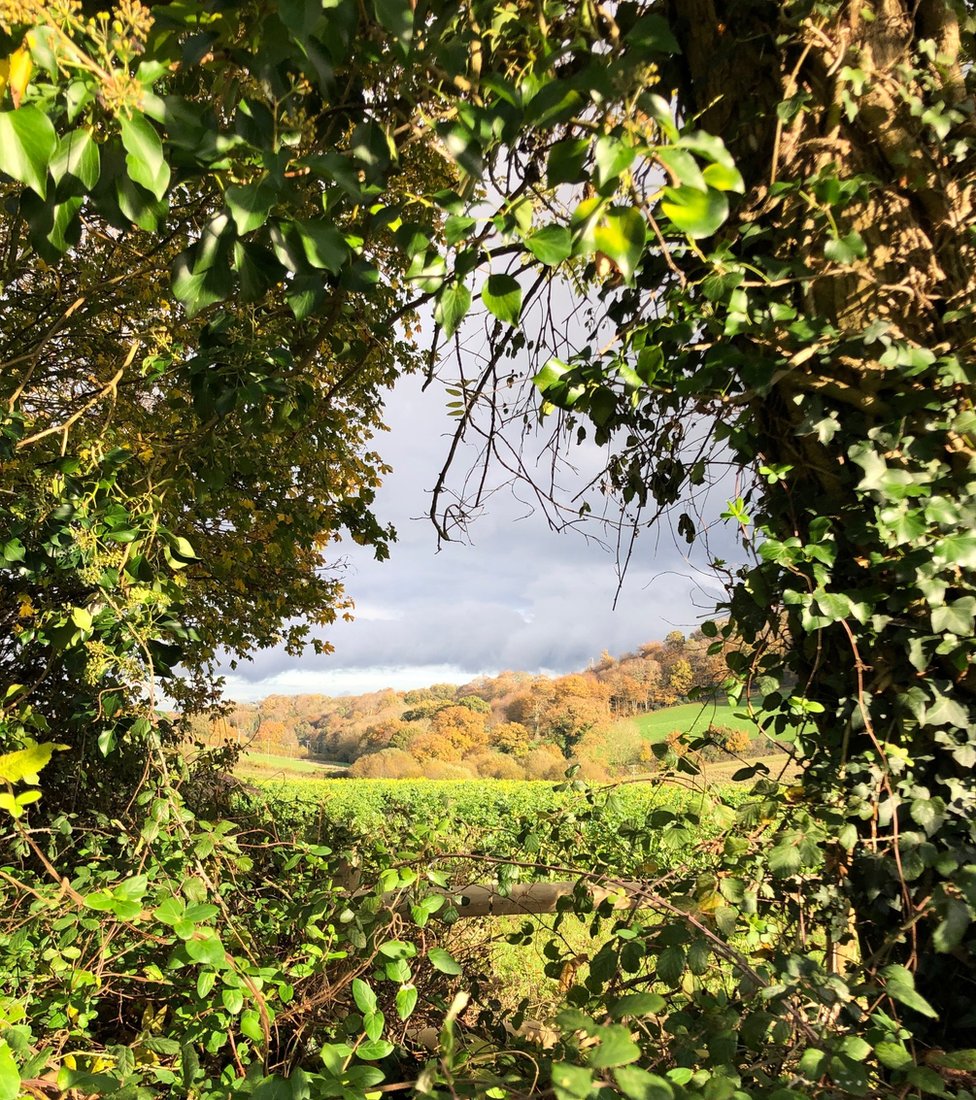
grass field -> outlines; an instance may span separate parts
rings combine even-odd
[[[241,757],[234,771],[240,778],[305,780],[310,779],[331,779],[345,770],[345,765],[326,764],[311,760],[253,752],[248,752]]]
[[[711,725],[744,730],[754,736],[757,728],[750,719],[734,717],[736,713],[743,713],[739,708],[734,708],[726,704],[696,702],[683,704],[644,714],[628,720],[636,724],[642,736],[651,742],[664,741],[673,730],[688,734],[702,733]]]

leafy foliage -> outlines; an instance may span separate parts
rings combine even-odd
[[[5,6],[0,161],[4,175],[0,552],[4,615],[2,746],[8,770],[5,959],[0,1096],[38,1088],[121,1095],[364,1096],[407,1072],[419,1093],[689,1098],[972,1094],[974,873],[973,530],[973,21],[969,4],[792,0],[695,4],[428,3],[120,4],[112,14],[27,0]],[[378,880],[365,897],[343,887],[332,852],[279,841],[271,825],[198,819],[186,806],[221,799],[183,771],[153,701],[156,681],[199,704],[214,651],[302,640],[306,619],[329,620],[343,605],[323,551],[342,532],[384,553],[390,535],[369,511],[380,465],[367,449],[384,383],[417,363],[406,331],[424,302],[453,339],[477,304],[489,317],[486,361],[460,377],[459,436],[471,430],[480,406],[502,397],[492,428],[528,414],[503,397],[516,379],[502,360],[530,350],[542,415],[610,454],[604,483],[638,522],[708,482],[708,457],[728,456],[745,475],[724,514],[756,561],[731,577],[727,622],[707,629],[766,728],[782,732],[802,718],[803,782],[790,788],[762,775],[741,806],[709,801],[710,834],[694,859],[640,886],[643,908],[625,919],[581,888],[565,904],[590,918],[594,949],[585,970],[553,940],[545,950],[566,991],[551,1052],[526,1058],[496,1029],[487,1057],[469,1048],[455,956],[419,935],[438,906],[423,883],[405,920],[385,895],[436,878],[429,835],[377,853]],[[429,980],[439,1053],[419,1066],[386,1022],[413,1015]],[[559,335],[548,308],[559,280],[588,294],[588,315]],[[54,736],[71,744],[46,765],[43,799],[31,810],[23,761]],[[684,808],[650,820],[679,851],[705,816]],[[527,832],[504,874],[552,873]],[[585,732],[590,716],[573,707],[562,722],[566,745]],[[77,798],[85,782],[104,794],[108,817]],[[675,775],[695,781],[695,753],[674,754]],[[585,858],[574,828],[558,840],[567,859]],[[438,521],[447,536],[468,510],[452,505]],[[700,526],[687,510],[678,528],[691,541]],[[543,337],[525,335],[541,304]]]

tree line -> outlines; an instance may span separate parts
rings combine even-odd
[[[704,710],[724,700],[728,671],[722,648],[697,630],[686,636],[675,629],[661,642],[649,642],[614,659],[607,651],[584,672],[555,677],[511,671],[478,678],[464,685],[441,684],[403,692],[388,690],[338,697],[317,695],[271,696],[255,704],[231,706],[221,718],[189,717],[189,730],[208,744],[224,743],[258,752],[302,755],[354,765],[349,774],[362,777],[503,778],[560,779],[570,763],[579,763],[583,777],[600,780],[635,767],[648,768],[655,759],[633,718],[694,698]],[[747,751],[750,742],[732,738],[735,751]],[[718,736],[725,740],[732,731],[722,730]]]

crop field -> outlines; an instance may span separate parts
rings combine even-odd
[[[524,864],[524,878],[545,877],[550,863],[569,864],[612,875],[634,874],[638,868],[671,863],[671,852],[686,854],[710,827],[715,804],[707,793],[656,780],[629,782],[615,787],[586,788],[583,784],[515,781],[362,780],[260,782],[260,799],[268,805],[282,832],[336,849],[345,849],[368,862],[368,853],[396,849],[422,861],[435,855],[457,871],[485,860],[512,860]]]

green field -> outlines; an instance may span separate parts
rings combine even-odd
[[[329,779],[344,771],[347,765],[329,764],[313,760],[253,752],[246,752],[240,759],[234,771],[240,778],[257,779],[293,779],[297,780],[318,779]]]
[[[757,735],[757,727],[750,719],[734,716],[743,712],[739,707],[734,708],[726,704],[708,703],[687,703],[644,714],[628,720],[636,725],[645,739],[654,742],[665,740],[672,731],[679,730],[684,734],[701,734],[711,725],[744,730],[752,736]]]

